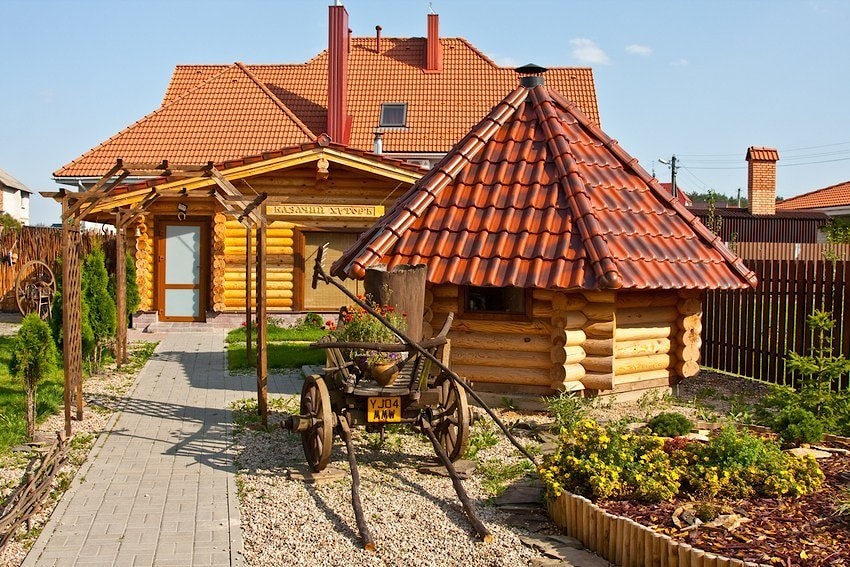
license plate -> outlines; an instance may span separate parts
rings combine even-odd
[[[367,422],[401,422],[401,397],[369,397],[367,404]]]

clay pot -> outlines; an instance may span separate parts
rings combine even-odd
[[[395,363],[391,362],[382,363],[370,364],[367,370],[369,377],[381,386],[384,387],[392,385],[398,375],[399,370]]]

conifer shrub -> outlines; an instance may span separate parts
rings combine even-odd
[[[693,429],[694,423],[683,414],[676,412],[666,412],[655,415],[647,424],[654,434],[663,437],[673,437],[686,435]]]
[[[16,347],[12,357],[11,371],[23,380],[27,395],[26,406],[27,435],[30,439],[34,438],[37,414],[37,392],[39,382],[55,371],[57,353],[49,325],[35,313],[29,313],[23,320],[17,335]]]

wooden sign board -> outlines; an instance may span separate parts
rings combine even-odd
[[[385,209],[384,205],[337,205],[315,204],[292,204],[268,205],[266,211],[267,216],[282,217],[302,217],[351,218],[378,218],[384,215]]]

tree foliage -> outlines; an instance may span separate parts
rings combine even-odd
[[[127,253],[125,256],[126,310],[127,319],[129,322],[129,316],[138,310],[141,300],[137,282],[137,275],[135,263],[131,254]],[[117,295],[117,287],[115,281],[115,273],[109,278],[109,293],[115,302]]]
[[[88,321],[92,331],[94,343],[93,350],[90,354],[90,362],[94,371],[99,368],[104,348],[115,335],[117,323],[116,306],[113,298],[109,291],[109,277],[105,265],[105,254],[102,248],[96,246],[85,258],[82,274],[82,301],[88,305]]]
[[[820,230],[825,233],[828,242],[835,244],[850,244],[850,219],[840,218],[831,218]]]
[[[27,435],[31,440],[35,434],[37,391],[38,385],[41,380],[55,371],[57,354],[50,328],[36,313],[30,313],[24,318],[17,335],[17,342],[12,361],[12,372],[23,380],[27,393]]]

